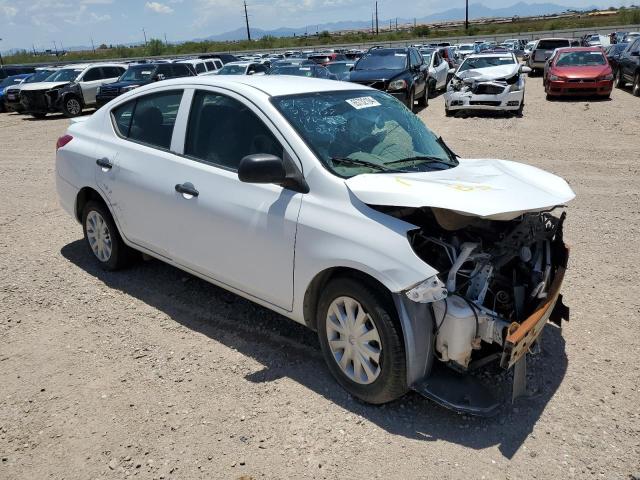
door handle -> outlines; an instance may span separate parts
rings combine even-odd
[[[105,172],[112,169],[113,165],[107,158],[101,158],[96,161],[96,164],[102,168]]]
[[[175,185],[176,192],[181,193],[185,199],[189,199],[194,197],[198,197],[199,193],[197,189],[191,183],[187,182],[188,183],[179,184]]]

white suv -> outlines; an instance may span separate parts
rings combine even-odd
[[[62,205],[82,226],[89,252],[104,269],[115,270],[130,264],[141,252],[166,262],[317,330],[323,354],[335,379],[355,396],[372,403],[388,402],[412,388],[458,411],[486,414],[497,406],[465,387],[462,391],[433,377],[434,362],[462,372],[493,359],[508,369],[525,355],[549,318],[559,322],[563,314],[559,292],[568,256],[561,234],[564,217],[550,213],[575,197],[565,180],[533,167],[508,161],[460,159],[407,108],[388,94],[355,84],[285,76],[259,77],[184,77],[149,85],[123,95],[90,117],[79,118],[57,142],[57,190]]]
[[[62,68],[43,82],[26,85],[20,90],[20,99],[23,110],[37,118],[42,118],[48,113],[61,112],[70,117],[79,116],[86,107],[96,107],[96,96],[98,88],[102,85],[116,82],[121,75],[125,72],[127,67],[121,64],[105,64],[72,65]]]

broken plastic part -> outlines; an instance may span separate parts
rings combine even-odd
[[[406,296],[411,300],[418,303],[431,303],[445,299],[447,297],[448,293],[443,283],[437,276],[433,276],[421,283],[406,292]]]

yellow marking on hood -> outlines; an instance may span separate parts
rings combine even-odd
[[[491,186],[487,185],[468,185],[458,184],[454,184],[449,187],[462,192],[481,191],[489,191],[494,189]]]
[[[399,183],[405,186],[411,186],[413,185],[409,182],[401,178],[397,177],[395,177],[395,180]]]

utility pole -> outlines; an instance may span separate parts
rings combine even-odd
[[[375,33],[374,18],[374,14],[372,11],[371,28],[371,33],[373,34]]]
[[[146,47],[147,44],[147,40],[145,28],[142,28],[142,30],[144,38],[144,43]]]
[[[55,53],[56,57],[58,57],[58,51],[57,46],[55,41],[52,41],[53,45],[54,45]]]
[[[395,30],[398,31],[398,19],[396,16],[395,25]]]
[[[96,52],[94,42],[92,37],[90,37],[91,39],[92,49],[94,54],[94,56]]]
[[[247,8],[246,0],[244,2],[245,20],[246,22],[247,36],[249,43],[251,40],[251,35],[250,31],[248,15]]]
[[[379,35],[379,22],[378,7],[378,3],[376,0],[375,7],[375,27],[376,25],[375,31],[376,35]]]
[[[469,28],[469,7],[468,0],[466,0],[466,5],[465,26],[465,30],[468,30]]]
[[[35,46],[36,45],[32,44],[32,48],[34,57],[37,56],[36,49],[35,50]]]
[[[0,67],[3,67],[3,61],[2,57],[1,48],[0,50]],[[0,38],[0,43],[2,40],[2,38]]]
[[[167,36],[166,33],[164,33],[165,45],[165,46],[169,47],[168,46]]]

